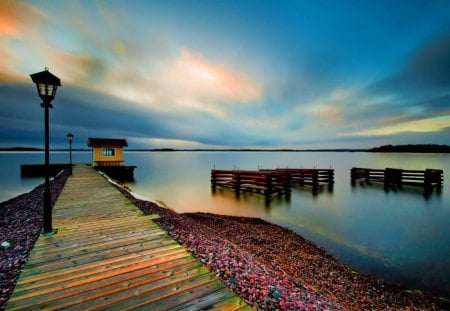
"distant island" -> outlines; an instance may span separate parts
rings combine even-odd
[[[0,151],[32,151],[42,151],[44,150],[40,148],[28,147],[13,147],[9,148],[0,148]]]
[[[223,152],[374,152],[397,153],[450,153],[450,145],[428,144],[407,144],[405,145],[386,145],[369,149],[354,149],[350,148],[332,149],[288,149],[284,148],[280,149],[263,149],[253,148],[255,149],[247,148],[235,149],[231,148],[215,149],[176,149],[168,148],[146,149],[128,149],[128,151],[141,152],[193,152],[197,151],[202,152],[206,151]],[[44,149],[32,147],[13,147],[9,148],[0,148],[0,151],[28,152],[37,151],[44,151]],[[90,152],[90,149],[78,148],[80,149],[72,149],[72,151],[81,151]],[[69,151],[69,149],[53,149],[50,151]]]
[[[369,152],[394,152],[415,153],[450,153],[450,145],[426,144],[408,144],[406,145],[386,145],[370,149]]]

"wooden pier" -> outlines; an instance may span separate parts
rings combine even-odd
[[[229,289],[206,268],[193,257],[154,222],[160,216],[154,215],[145,215],[108,182],[88,165],[76,165],[53,209],[53,227],[58,229],[57,234],[52,236],[40,236],[34,247],[22,272],[12,295],[6,305],[6,310],[33,309],[58,310],[96,310],[101,309],[124,310],[134,309],[157,310],[201,310],[205,309],[222,310],[252,310],[249,306]]]
[[[292,168],[279,168],[275,170],[284,173],[288,175],[291,185],[308,186],[315,188],[322,184],[333,185],[334,183],[334,169],[320,169],[312,168],[314,169]]]
[[[213,169],[211,172],[211,184],[214,191],[217,186],[221,187],[232,188],[238,196],[241,191],[246,192],[259,192],[268,197],[275,194],[281,195],[290,192],[290,188],[288,176],[285,173],[281,172],[265,170],[219,170]]]
[[[280,169],[240,170],[219,170],[215,169],[211,170],[211,185],[214,192],[217,187],[233,188],[237,196],[242,192],[256,192],[264,194],[267,198],[273,195],[282,195],[289,194],[293,185],[306,186],[304,185],[312,186],[314,192],[322,184],[334,185],[334,169],[312,169],[278,168]]]
[[[443,171],[435,169],[417,170],[407,170],[392,168],[381,169],[363,168],[359,168],[353,167],[350,173],[352,185],[357,180],[363,180],[367,182],[378,182],[383,183],[385,188],[387,189],[392,186],[398,186],[400,187],[404,185],[422,187],[426,190],[430,190],[434,187],[439,190],[441,189],[443,181]]]

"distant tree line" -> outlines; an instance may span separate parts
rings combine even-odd
[[[450,145],[426,144],[407,144],[405,145],[386,145],[370,149],[369,151],[374,152],[401,152],[422,153],[450,153]]]

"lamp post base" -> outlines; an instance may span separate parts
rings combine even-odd
[[[50,230],[52,231],[44,231],[40,234],[43,236],[51,236],[56,234],[58,230],[58,228],[54,229]]]

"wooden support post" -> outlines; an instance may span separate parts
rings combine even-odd
[[[318,180],[318,171],[316,170],[315,169],[312,173],[312,177],[313,191],[317,191],[319,183]]]
[[[364,172],[365,181],[366,183],[370,181],[370,169],[365,169]]]
[[[328,190],[329,192],[333,192],[334,182],[334,170],[329,170],[328,173]]]
[[[304,181],[305,179],[304,172],[300,172],[299,180],[299,184],[300,186],[304,186]]]
[[[385,176],[384,183],[385,188],[388,188],[390,184],[395,185],[396,185],[400,187],[402,186],[402,171],[404,170],[400,169],[386,168],[385,172]]]
[[[233,172],[233,178],[235,181],[235,186],[234,184],[236,198],[240,196],[240,185],[241,187],[240,173],[238,172]]]
[[[265,194],[266,198],[271,196],[272,192],[272,178],[271,174],[266,174],[265,177],[266,187]]]
[[[426,169],[424,175],[424,187],[428,189],[430,189],[435,185],[437,189],[440,189],[442,185],[442,171],[438,170],[428,169]]]
[[[211,183],[212,191],[214,192],[216,191],[216,187],[217,181],[216,172],[215,170],[211,170]]]
[[[356,180],[357,178],[356,173],[356,169],[354,166],[350,171],[351,185],[354,186],[356,185]]]
[[[283,177],[285,178],[284,185],[284,190],[287,196],[291,191],[291,173],[287,171],[285,176]]]

